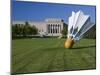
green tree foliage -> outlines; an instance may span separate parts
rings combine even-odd
[[[38,33],[38,29],[33,25],[30,29],[30,33],[33,35],[37,34]]]
[[[18,24],[12,25],[12,37],[21,37],[19,36],[24,37],[34,35],[36,35],[38,32],[37,28],[33,25],[32,27],[28,22],[25,22],[25,24]]]
[[[96,39],[96,25],[95,25],[84,34],[84,38],[95,39]]]
[[[25,22],[25,25],[23,29],[23,36],[31,35],[30,34],[30,26],[28,22]]]
[[[64,23],[63,27],[63,31],[62,29],[61,33],[64,37],[65,36],[67,35],[67,29],[68,25]]]
[[[19,24],[14,24],[16,25],[12,25],[12,36],[17,36],[22,35],[23,31],[23,26],[25,25]]]

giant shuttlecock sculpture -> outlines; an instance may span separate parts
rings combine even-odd
[[[75,42],[80,40],[88,30],[92,28],[95,24],[90,21],[90,16],[88,15],[83,15],[85,14],[81,11],[77,11],[79,12],[74,13],[76,12],[72,12],[72,14],[69,18],[68,23],[68,29],[67,40],[65,42],[64,47],[67,48],[72,48],[72,47]]]

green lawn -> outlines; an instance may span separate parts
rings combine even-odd
[[[95,69],[96,67],[96,58],[95,51],[96,53],[95,48],[96,50],[95,40],[91,39],[83,39],[76,43],[75,44],[73,48],[74,49],[66,49],[62,46],[64,46],[64,43],[66,39],[50,38],[34,38],[32,39],[17,39],[12,41],[12,73],[25,73],[29,72],[27,73],[36,72],[42,72],[59,71],[67,71],[72,70],[89,69]]]

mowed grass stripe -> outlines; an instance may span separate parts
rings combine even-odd
[[[67,51],[65,52],[65,59],[64,59],[66,63],[66,69],[65,70],[80,70],[80,69],[92,69],[92,68],[95,68],[95,58],[92,57],[88,57],[88,56],[91,56],[88,53],[82,53],[82,52],[81,53],[77,53],[76,51]],[[94,61],[92,63],[90,61]],[[92,58],[91,60],[90,58]],[[67,53],[67,52],[69,52]],[[86,56],[87,55],[87,56]],[[90,59],[90,60],[89,59]]]
[[[96,53],[95,48],[96,50],[95,46],[96,48],[95,41],[96,40],[90,39],[92,40],[88,39],[89,40],[85,39],[82,39],[85,41],[81,41],[77,43],[77,44],[76,45],[75,43],[76,47],[80,47],[81,48],[81,49],[82,50],[78,49],[74,51],[72,51],[76,54],[78,55],[76,56],[81,56],[79,57],[83,59],[83,63],[84,62],[88,63],[84,66],[89,67],[87,69],[95,68],[96,66]],[[84,43],[80,45],[82,46],[79,46],[79,44],[78,43]],[[85,42],[86,40],[87,42],[88,43]],[[84,69],[86,69],[85,67]]]
[[[31,48],[37,48],[37,47],[40,47],[43,46],[44,47],[45,46],[45,47],[52,46],[55,42],[53,42],[53,40],[56,41],[56,43],[59,41],[57,39],[51,39],[51,38],[41,39],[41,38],[40,39],[24,39],[24,40],[20,40],[19,38],[18,40],[13,40],[13,45],[12,45],[13,51],[12,52],[13,52],[13,56],[15,56],[15,55],[19,55],[20,53],[25,53],[25,51],[28,51],[28,49],[31,49]],[[26,43],[24,43],[25,41]],[[13,46],[13,45],[15,45]],[[49,41],[49,42],[48,41]],[[17,49],[17,50],[16,50]]]
[[[64,52],[62,51],[59,50],[61,49],[57,49],[57,51],[55,57],[54,56],[52,63],[51,61],[48,67],[47,70],[48,71],[50,72],[51,71],[63,71],[64,69],[64,64],[65,66],[64,62],[63,57]]]
[[[52,51],[44,51],[44,52],[40,54],[39,58],[32,59],[35,61],[30,62],[30,64],[25,67],[23,67],[25,68],[20,71],[23,72],[24,72],[24,73],[28,71],[29,72],[39,72],[46,71],[48,66],[52,60],[53,60],[55,56],[57,51],[53,51],[53,54]],[[49,52],[49,53],[48,54],[48,52]]]
[[[22,69],[23,72],[25,73],[26,72],[28,71],[28,72],[43,72],[43,71],[50,71],[47,69],[51,67],[52,62],[54,62],[55,59],[56,59],[55,56],[59,53],[60,53],[59,50],[57,50],[57,49],[60,43],[62,43],[62,41],[61,41],[53,46],[56,46],[51,48],[45,48],[45,49],[43,49],[45,51],[42,53],[42,57],[33,60],[35,60],[34,62],[32,62],[28,65],[26,67],[24,67],[24,69]],[[33,66],[35,66],[33,67]],[[52,49],[53,49],[53,50]],[[21,71],[21,70],[20,71]]]
[[[84,67],[84,63],[81,57],[82,56],[77,56],[77,54],[74,54],[74,53],[70,51],[66,51],[65,54],[65,59],[64,57],[65,62],[65,66],[66,66],[65,70],[72,70],[81,69],[82,67],[83,65]],[[86,62],[85,64],[87,64]],[[67,54],[67,52],[68,52],[68,53]],[[82,64],[82,65],[81,66],[81,64]]]
[[[14,64],[12,64],[16,66],[16,64],[18,65],[21,64],[22,63],[22,59],[24,61],[25,60],[29,61],[26,59],[29,58],[29,60],[31,55],[30,54],[32,54],[32,53],[31,51],[27,51],[30,53],[28,54],[27,52],[25,57],[25,54],[24,56],[20,56],[19,58],[18,55],[15,59],[15,56],[13,61],[16,61],[17,60],[17,63]],[[35,54],[38,52],[39,54],[39,51],[44,53],[41,49],[42,49],[41,47],[40,51],[39,48],[36,52],[36,49],[33,53],[34,54],[32,55],[36,56],[37,59],[37,57],[38,56],[34,55]],[[54,45],[52,47],[56,45],[54,43]],[[23,55],[23,53],[21,54]],[[38,48],[38,47],[37,46],[37,48]],[[44,47],[43,46],[43,48],[44,48]],[[27,56],[28,56],[28,57],[27,58]],[[16,58],[17,58],[18,59],[16,59]],[[19,60],[21,61],[18,61]],[[21,67],[21,66],[20,65],[20,67]],[[21,62],[21,63],[20,63],[20,62]]]
[[[19,62],[19,61],[24,60],[25,57],[28,57],[26,56],[34,52],[35,53],[36,51],[37,53],[39,49],[40,50],[44,48],[45,47],[46,48],[50,46],[51,46],[54,47],[56,43],[56,42],[50,41],[52,42],[50,42],[47,44],[43,44],[40,46],[37,45],[37,47],[33,47],[33,48],[29,46],[26,46],[28,47],[24,49],[27,51],[21,53],[21,52],[17,55],[12,57],[15,58],[13,60],[15,64]],[[40,41],[40,42],[44,42],[42,41],[44,40]],[[33,43],[32,45],[34,45]],[[46,42],[47,42],[47,41],[46,40]],[[28,42],[27,41],[27,43],[28,43]],[[58,43],[59,42],[57,42],[57,43]],[[52,46],[52,45],[53,45],[54,46]],[[16,61],[17,59],[17,62]]]
[[[18,72],[22,71],[23,73],[23,69],[27,66],[33,61],[34,63],[37,59],[41,59],[41,56],[42,58],[44,54],[45,56],[45,52],[41,51],[37,51],[39,52],[36,52],[32,54],[32,53],[25,58],[23,60],[18,63],[13,66],[15,66],[14,69],[16,68],[15,73],[16,72]],[[17,66],[18,67],[16,67],[16,66]]]

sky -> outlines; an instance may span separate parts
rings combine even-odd
[[[76,12],[80,10],[84,12],[84,14],[89,15],[90,15],[92,23],[93,22],[95,22],[96,18],[96,7],[94,6],[85,5],[81,5],[65,4],[52,3],[36,2],[32,2],[18,1],[12,0],[11,11],[11,17],[12,21],[43,21],[47,18],[57,18],[65,20],[63,21],[67,23],[68,21],[68,17],[71,16],[71,12],[74,11]]]

